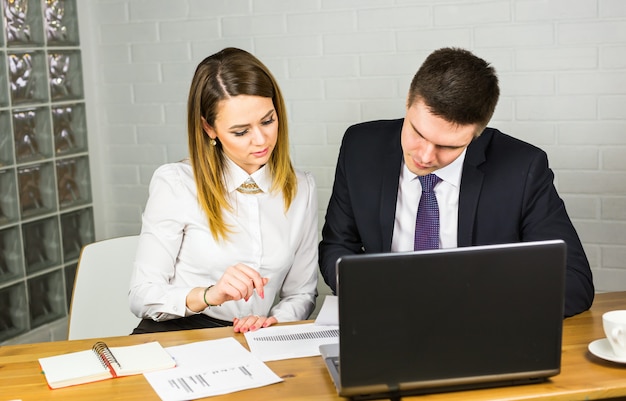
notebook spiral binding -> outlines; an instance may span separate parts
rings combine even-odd
[[[121,366],[107,345],[103,341],[98,341],[93,345],[92,349],[97,355],[104,367],[109,368],[115,363],[118,367],[122,367]]]

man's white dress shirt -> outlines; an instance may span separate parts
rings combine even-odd
[[[434,188],[435,195],[438,203],[440,220],[440,248],[457,248],[458,216],[458,203],[462,168],[466,153],[465,149],[457,159],[448,165],[434,172],[441,180]],[[400,174],[391,250],[395,252],[413,251],[414,247],[415,228],[417,211],[422,189],[421,185],[417,176],[409,170],[404,163]]]

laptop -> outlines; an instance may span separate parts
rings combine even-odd
[[[340,395],[357,399],[395,398],[408,395],[540,382],[560,373],[566,261],[566,245],[560,240],[481,246],[398,253],[350,255],[337,260],[337,288],[339,319],[339,344],[320,345],[320,352]]]

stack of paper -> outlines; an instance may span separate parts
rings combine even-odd
[[[166,348],[177,364],[177,368],[157,372],[145,373],[145,377],[163,401],[176,401],[191,400],[204,397],[219,395],[281,382],[281,378],[274,373],[260,360],[252,354],[233,338],[204,341]]]

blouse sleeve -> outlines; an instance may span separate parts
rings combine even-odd
[[[150,183],[148,200],[142,218],[142,228],[130,285],[129,300],[131,310],[137,317],[164,320],[195,314],[186,307],[186,297],[192,287],[173,287],[170,283],[175,274],[175,263],[181,245],[185,223],[184,211],[191,207],[196,207],[189,202],[195,199],[189,188],[184,185],[180,170],[170,164],[159,167],[155,172]]]
[[[286,276],[279,293],[280,301],[272,308],[270,315],[274,316],[280,322],[303,320],[307,319],[314,309],[317,295],[317,284],[318,278],[317,267],[318,217],[318,208],[316,184],[311,173],[305,172],[305,185],[299,186],[298,191],[307,191],[305,196],[298,199],[302,202],[306,202],[306,205],[292,205],[292,207],[303,207],[305,216],[300,228],[300,241],[295,253],[294,262]]]

